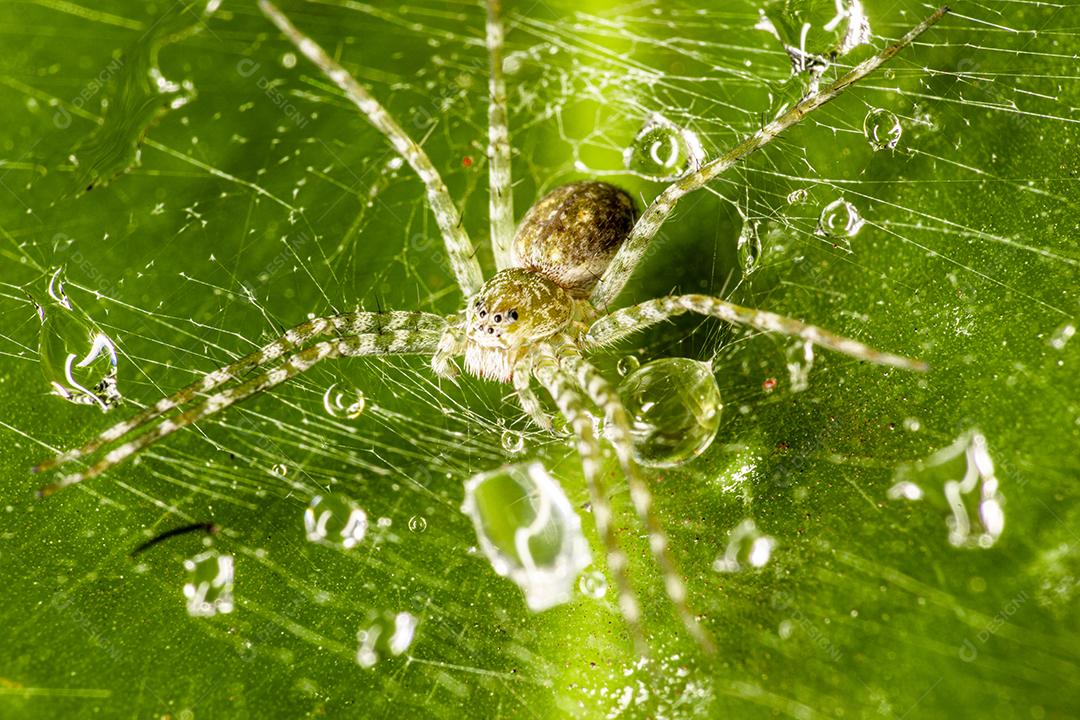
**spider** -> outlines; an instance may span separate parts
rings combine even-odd
[[[489,218],[496,271],[486,282],[456,206],[430,158],[366,89],[268,0],[260,0],[260,9],[311,62],[338,86],[414,170],[425,187],[427,201],[445,242],[449,264],[465,301],[463,310],[448,317],[411,311],[353,312],[317,318],[296,326],[262,348],[223,367],[102,432],[83,447],[65,452],[33,468],[37,473],[90,456],[161,419],[156,426],[114,447],[88,468],[62,477],[38,491],[43,496],[99,475],[174,432],[287,381],[327,359],[384,354],[430,355],[432,371],[445,378],[456,376],[455,358],[463,356],[465,372],[483,379],[511,384],[525,413],[542,429],[553,430],[552,417],[545,411],[534,384],[549,395],[576,440],[595,523],[615,586],[621,613],[636,642],[641,646],[640,606],[627,574],[627,557],[617,541],[601,472],[602,454],[592,419],[594,412],[607,418],[605,438],[610,442],[629,487],[632,503],[646,530],[670,600],[688,633],[709,648],[709,637],[687,605],[687,593],[663,531],[652,510],[650,492],[635,463],[628,416],[611,383],[590,363],[588,356],[640,330],[682,313],[694,313],[789,336],[870,362],[913,370],[926,370],[924,363],[872,349],[865,344],[775,313],[737,306],[720,298],[697,294],[662,297],[619,309],[611,307],[650,244],[681,198],[700,188],[881,66],[943,17],[948,8],[940,8],[898,40],[760,128],[736,146],[665,188],[639,216],[629,193],[604,182],[579,182],[555,188],[529,209],[515,229],[505,85],[502,73],[503,34],[501,0],[487,0],[486,42],[489,58]],[[196,406],[166,418],[173,409],[198,398]]]

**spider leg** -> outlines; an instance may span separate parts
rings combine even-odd
[[[600,473],[602,460],[599,442],[594,433],[592,417],[586,412],[583,396],[560,368],[554,356],[548,350],[534,366],[533,374],[551,395],[577,438],[577,448],[582,460],[583,472],[589,491],[593,518],[605,548],[607,565],[613,577],[621,613],[629,628],[639,654],[646,656],[648,649],[640,623],[641,611],[627,573],[628,560],[618,541],[612,526],[612,511],[607,499],[607,492]]]
[[[502,20],[502,0],[487,0],[486,42],[489,56],[489,106],[488,110],[489,132],[488,156],[489,160],[489,204],[491,243],[497,269],[501,270],[510,266],[514,226],[511,150],[509,138],[506,89],[503,73],[504,28]]]
[[[465,297],[471,297],[483,283],[483,276],[471,241],[464,229],[459,212],[437,170],[425,152],[401,127],[377,100],[319,45],[296,28],[288,18],[270,0],[259,0],[260,9],[298,49],[341,89],[412,167],[426,188],[427,199],[444,238],[452,270]]]
[[[438,376],[449,379],[453,379],[459,374],[453,363],[453,358],[464,354],[465,344],[465,336],[461,318],[452,319],[443,331],[431,360],[431,368]]]
[[[666,593],[688,633],[709,653],[715,650],[711,639],[687,604],[687,591],[676,562],[670,551],[667,536],[652,510],[652,497],[647,485],[640,476],[633,452],[630,423],[626,411],[613,387],[581,354],[575,346],[568,343],[558,349],[560,364],[566,373],[576,378],[578,385],[604,414],[607,421],[605,433],[612,444],[629,486],[631,498],[637,513],[648,533],[651,550],[664,579]]]
[[[69,450],[43,462],[31,469],[35,473],[43,472],[92,453],[104,445],[114,441],[201,394],[208,392],[257,368],[273,361],[319,337],[334,335],[343,336],[402,329],[435,330],[446,324],[441,317],[426,313],[397,311],[384,313],[358,311],[313,319],[289,329],[280,337],[257,350],[223,367],[209,373],[199,380],[145,408],[135,415],[108,428],[81,448]]]
[[[551,417],[545,412],[537,395],[533,392],[530,381],[532,377],[534,361],[532,355],[527,353],[518,360],[513,369],[512,381],[522,409],[537,426],[546,431],[554,433],[554,429]]]
[[[590,298],[596,308],[605,308],[615,299],[645,254],[650,243],[682,197],[703,187],[751,153],[764,147],[787,129],[797,124],[811,113],[835,98],[870,74],[906,47],[936,23],[950,10],[946,7],[941,7],[917,25],[899,40],[856,66],[830,85],[808,96],[722,155],[705,164],[694,172],[676,181],[663,190],[642,214],[595,287]]]
[[[690,312],[718,318],[727,322],[749,326],[762,330],[800,338],[809,343],[837,351],[868,362],[910,370],[925,372],[929,369],[925,362],[879,351],[858,341],[835,334],[822,328],[771,312],[747,308],[711,296],[692,294],[659,298],[615,311],[596,320],[587,332],[586,345],[590,349],[611,344],[633,333],[674,316]]]
[[[39,490],[39,496],[48,496],[66,487],[96,477],[158,441],[183,428],[224,410],[234,404],[251,396],[275,387],[306,371],[327,358],[384,354],[407,354],[433,352],[438,339],[435,333],[411,330],[399,330],[380,334],[365,334],[352,337],[319,342],[290,356],[283,363],[238,386],[221,391],[207,398],[199,405],[173,418],[168,418],[151,430],[106,453],[103,459],[84,471],[64,476]]]

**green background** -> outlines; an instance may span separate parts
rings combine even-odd
[[[613,462],[606,466],[654,654],[637,660],[611,593],[530,615],[517,588],[492,572],[460,507],[464,479],[512,460],[542,458],[577,505],[587,497],[571,447],[529,430],[505,388],[466,378],[458,386],[436,380],[420,358],[339,361],[169,440],[89,485],[36,502],[30,466],[314,314],[362,307],[454,312],[460,303],[418,181],[394,164],[387,142],[247,2],[227,2],[210,17],[182,4],[3,2],[0,7],[0,564],[0,716],[7,717],[557,717],[1072,717],[1080,706],[1078,475],[1080,339],[1056,348],[1050,340],[1078,315],[1078,13],[1071,3],[966,2],[891,65],[683,204],[622,296],[623,303],[673,292],[709,292],[804,319],[932,364],[927,376],[887,370],[820,350],[807,390],[793,393],[785,364],[791,342],[688,318],[645,334],[619,352],[712,359],[725,404],[719,438],[703,456],[675,470],[647,473],[696,609],[716,639],[718,653],[702,656],[673,619]],[[654,111],[697,133],[711,155],[748,134],[792,91],[787,58],[751,3],[507,2],[510,101],[517,215],[554,184],[601,176],[649,201],[663,186],[622,174],[622,150]],[[341,59],[423,143],[458,201],[486,268],[491,266],[486,240],[486,61],[480,3],[286,3],[291,18]],[[66,264],[71,297],[120,347],[119,387],[130,403],[108,415],[50,397],[37,359],[38,319],[23,290],[41,293],[52,268]],[[976,428],[985,435],[1005,500],[1005,534],[990,550],[950,546],[942,485],[958,467],[920,474],[923,502],[888,501],[896,470]],[[213,547],[236,557],[236,611],[206,619],[185,613],[182,560],[201,551],[201,539],[187,535],[130,560],[129,551],[152,534],[193,521],[220,525]],[[358,501],[373,523],[366,541],[349,553],[306,542],[301,516],[312,496],[331,488]],[[356,634],[374,614],[409,610],[421,619],[409,653],[364,670],[356,664]],[[729,530],[748,517],[777,542],[770,564],[755,572],[715,573]],[[868,220],[847,252],[813,233],[821,208],[842,195]],[[928,7],[871,1],[865,6],[878,43],[901,35]],[[905,129],[897,151],[874,152],[861,133],[864,115],[875,106],[897,113]],[[364,389],[368,408],[356,421],[328,417],[320,396],[334,382]],[[745,214],[764,243],[759,269],[742,278],[735,248]],[[507,427],[527,432],[524,454],[508,456],[499,439]],[[164,96],[147,84],[154,63],[167,80],[190,85]],[[597,361],[614,377],[615,354]]]

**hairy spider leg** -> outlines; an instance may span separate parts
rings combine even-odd
[[[96,477],[160,440],[185,427],[224,410],[234,404],[256,394],[269,390],[310,369],[323,360],[329,358],[391,354],[412,354],[433,352],[438,340],[437,333],[413,330],[401,330],[380,334],[365,334],[347,338],[319,342],[290,356],[279,366],[269,370],[243,384],[220,392],[207,398],[199,405],[175,417],[166,419],[151,430],[106,453],[103,459],[84,471],[64,476],[39,490],[39,496],[48,496],[64,488]]]
[[[666,592],[687,632],[708,652],[713,652],[715,648],[709,635],[699,622],[687,603],[687,591],[676,562],[670,551],[667,535],[652,510],[652,497],[647,485],[640,476],[633,452],[630,424],[625,408],[611,385],[592,364],[587,362],[575,345],[568,343],[557,349],[560,365],[570,375],[576,378],[578,385],[590,398],[607,420],[605,434],[613,446],[629,487],[631,499],[636,511],[648,534],[651,552],[657,563],[663,578]]]
[[[531,387],[531,383],[534,361],[531,353],[525,353],[514,365],[512,376],[512,382],[521,407],[525,413],[537,426],[543,430],[554,433],[552,419],[544,409],[540,400]]]
[[[533,374],[541,385],[547,390],[572,429],[577,440],[577,450],[582,460],[583,474],[589,491],[592,515],[605,549],[607,566],[612,575],[622,616],[629,629],[637,650],[643,656],[648,654],[648,646],[640,623],[641,611],[627,572],[628,560],[617,539],[612,524],[612,511],[607,499],[607,491],[601,476],[602,457],[599,443],[594,434],[592,418],[585,409],[584,396],[576,389],[574,381],[561,370],[552,350],[550,347],[540,350],[542,355],[533,368]]]
[[[771,312],[743,307],[715,297],[696,294],[658,298],[612,312],[594,321],[586,336],[587,347],[597,348],[611,344],[631,334],[672,317],[689,312],[717,318],[735,324],[746,325],[761,330],[800,338],[806,342],[833,350],[872,363],[923,372],[928,370],[927,363],[876,350],[861,342],[832,333],[822,328]]]
[[[489,164],[489,206],[491,243],[497,270],[505,269],[511,265],[511,246],[515,229],[513,203],[511,147],[509,137],[506,89],[503,72],[504,26],[502,20],[502,0],[487,0],[486,42],[489,58],[488,156]]]
[[[409,329],[420,331],[437,331],[447,322],[439,316],[428,313],[404,311],[395,311],[380,313],[357,311],[309,320],[290,329],[277,339],[233,362],[207,374],[199,380],[148,406],[133,416],[114,425],[80,448],[66,451],[31,468],[34,473],[43,472],[92,453],[105,444],[113,442],[171,410],[201,394],[206,393],[259,367],[270,363],[320,337],[331,335],[346,336]]]
[[[830,85],[810,95],[722,155],[707,163],[696,171],[666,187],[641,215],[592,292],[591,301],[596,308],[606,308],[614,301],[645,254],[649,245],[682,197],[703,187],[751,153],[766,146],[775,138],[873,72],[938,22],[950,9],[942,6],[896,42],[890,45],[876,55],[862,62]]]
[[[299,50],[345,93],[367,118],[390,142],[417,174],[425,187],[427,200],[443,236],[452,270],[464,296],[471,297],[483,283],[483,275],[472,243],[464,228],[460,215],[442,178],[425,152],[401,127],[379,102],[317,43],[297,29],[288,18],[270,0],[260,0],[259,8]]]

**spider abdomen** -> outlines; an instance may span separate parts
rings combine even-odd
[[[513,244],[513,261],[515,266],[538,272],[576,297],[587,296],[634,225],[636,215],[633,199],[626,191],[604,182],[579,182],[557,187],[529,208],[518,229]]]

